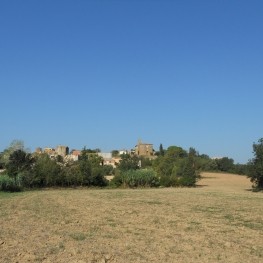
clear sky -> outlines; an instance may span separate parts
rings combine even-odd
[[[89,148],[99,148],[103,151],[110,151],[114,149],[133,148],[139,138],[144,142],[152,143],[157,151],[161,142],[165,148],[171,145],[181,146],[185,149],[191,147],[212,157],[227,156],[240,163],[246,163],[252,156],[252,144],[263,136],[263,1],[223,0],[165,0],[124,0],[120,1],[56,0],[37,1],[33,0],[0,0],[0,99],[1,111],[0,134],[0,151],[4,150],[14,138],[23,140],[26,146],[33,150],[37,147],[55,147],[60,144],[79,149],[85,146]]]

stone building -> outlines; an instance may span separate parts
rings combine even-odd
[[[65,146],[64,146],[58,145],[60,146],[57,146],[56,150],[56,154],[61,156],[64,157],[69,154],[69,147]]]
[[[41,147],[37,147],[35,151],[35,153],[40,154],[42,153],[42,148]]]
[[[45,153],[49,155],[55,155],[56,151],[55,153],[55,149],[47,147],[45,149],[44,147],[43,153]]]
[[[152,157],[154,154],[153,144],[146,143],[142,143],[140,139],[135,147],[135,154],[139,156],[148,157]]]

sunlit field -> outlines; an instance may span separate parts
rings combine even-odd
[[[51,189],[39,191],[31,191],[13,194],[5,193],[0,193],[0,262],[129,262],[263,262],[263,193],[251,193],[251,184],[246,177],[236,175],[204,173],[196,188],[126,189]]]

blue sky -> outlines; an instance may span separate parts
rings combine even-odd
[[[0,151],[7,147],[13,139],[21,139],[32,151],[37,147],[55,147],[59,144],[67,145],[71,148],[99,148],[104,151],[134,147],[139,138],[148,143],[153,143],[157,151],[161,142],[165,148],[171,145],[176,145],[185,148],[194,147],[201,153],[205,153],[211,156],[227,156],[241,163],[246,163],[252,156],[252,144],[263,136],[263,124],[262,120],[263,106],[263,1],[221,0],[179,1],[135,1],[61,1],[25,1],[1,0],[0,5],[0,93],[1,102]]]

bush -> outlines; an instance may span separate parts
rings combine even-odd
[[[17,179],[17,183],[14,178],[12,178],[7,175],[1,175],[0,178],[0,191],[13,192],[18,192],[22,191],[22,188],[20,183],[20,179],[18,177]]]
[[[185,177],[181,177],[179,180],[179,185],[181,186],[192,187],[196,186],[196,179],[197,181],[196,177],[184,176]]]
[[[107,186],[108,183],[103,174],[104,173],[103,168],[104,167],[96,167],[92,169],[92,171],[91,175],[89,179],[89,186],[98,186],[100,187]]]
[[[19,174],[20,181],[24,188],[31,188],[38,187],[42,187],[42,185],[41,178],[37,176],[37,174],[33,171],[24,171]]]
[[[180,185],[178,177],[174,176],[162,176],[160,179],[160,185],[164,187],[175,187]]]
[[[128,187],[132,188],[137,187],[156,187],[160,185],[160,183],[159,179],[156,174],[152,169],[143,169],[139,170],[129,170],[125,172],[123,172],[115,176],[111,182],[111,186],[115,186],[120,187],[120,186],[124,187]]]

